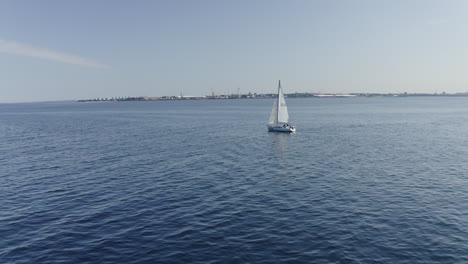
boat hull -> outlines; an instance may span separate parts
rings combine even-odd
[[[284,132],[289,133],[294,132],[297,130],[293,127],[289,127],[277,126],[272,126],[268,125],[267,128],[268,126],[268,131],[271,132]]]

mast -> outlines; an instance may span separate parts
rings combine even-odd
[[[279,122],[280,106],[280,96],[281,84],[279,79],[278,88],[277,104],[277,115],[276,119],[278,125]]]

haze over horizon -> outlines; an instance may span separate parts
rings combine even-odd
[[[391,1],[352,0],[348,1],[266,0],[242,1],[188,0],[160,1],[38,1],[6,0],[0,2],[0,102],[19,102],[69,100],[109,97],[183,95],[197,96],[202,95],[241,92],[271,93],[275,91],[279,78],[286,93],[299,92],[342,93],[360,92],[391,93],[452,93],[468,91],[468,75],[464,72],[468,67],[467,1],[458,0],[438,1],[433,0]]]

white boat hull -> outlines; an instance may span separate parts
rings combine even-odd
[[[285,132],[289,133],[294,132],[296,131],[295,127],[288,126],[288,127],[279,126],[275,126],[267,125],[269,133],[270,132]]]

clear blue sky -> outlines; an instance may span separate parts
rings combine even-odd
[[[114,0],[48,1],[1,0],[0,5],[0,102],[62,100],[120,96],[204,95],[213,93],[235,93],[239,87],[242,92],[274,92],[278,79],[282,80],[285,92],[444,92],[468,92],[468,0],[407,0],[403,1],[365,0],[296,0],[242,0],[230,1],[214,0],[120,1]]]

